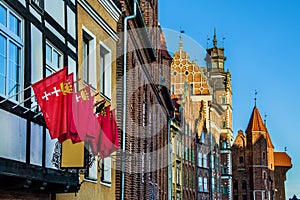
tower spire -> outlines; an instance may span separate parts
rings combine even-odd
[[[179,49],[182,49],[182,35],[184,32],[185,31],[180,28],[180,33],[179,40],[180,38],[179,45]]]
[[[254,100],[255,106],[256,108],[257,95],[257,90],[255,90],[255,94],[254,92],[255,96]]]
[[[217,42],[216,31],[216,27],[214,27],[214,36],[213,43],[214,47],[217,47]]]

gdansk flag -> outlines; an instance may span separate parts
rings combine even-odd
[[[87,86],[77,92],[74,91],[73,73],[68,75],[67,74],[67,67],[64,67],[63,69],[37,82],[32,85],[35,95],[44,117],[51,139],[59,138],[57,140],[61,143],[70,138],[74,144],[83,141],[89,141],[94,155],[98,155],[99,154],[102,159],[106,157],[119,148],[118,131],[117,125],[115,119],[115,112],[110,110],[110,106],[105,107],[97,116],[94,113],[94,96],[91,95],[90,86]]]
[[[61,70],[51,75],[32,85],[34,91],[42,112],[48,129],[50,134],[51,139],[59,138],[63,134],[68,133],[68,95],[73,92],[73,74],[66,76],[67,69],[66,67]]]
[[[86,87],[75,93],[74,92],[72,103],[72,111],[73,123],[70,124],[70,129],[71,135],[76,135],[76,132],[78,137],[76,138],[71,138],[73,142],[74,143],[87,140],[88,139],[92,139],[96,137],[99,133],[100,128],[96,118],[95,119],[94,110],[94,98],[91,94],[90,90],[90,86],[86,86]]]

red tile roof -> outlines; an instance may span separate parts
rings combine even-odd
[[[274,152],[274,162],[275,162],[274,164],[275,166],[290,167],[292,166],[291,159],[287,153],[283,152]]]
[[[264,124],[260,114],[259,111],[256,106],[253,109],[252,115],[251,115],[248,126],[246,130],[246,133],[248,133],[252,131],[263,131],[267,132],[267,130]]]

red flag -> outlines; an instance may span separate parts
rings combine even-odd
[[[96,126],[98,125],[97,120],[94,114],[94,98],[95,97],[91,96],[89,85],[73,95],[72,110],[72,115],[74,119],[74,123],[71,123],[70,130],[71,133],[78,133],[78,138],[74,139],[73,138],[73,143],[79,142],[80,141],[84,141],[93,138],[100,132],[95,130]]]
[[[71,139],[73,143],[76,143],[81,141],[79,138],[77,131],[72,132],[71,130],[70,130],[73,125],[74,127],[74,124],[73,109],[72,105],[74,102],[73,98],[74,94],[74,90],[72,93],[66,94],[67,102],[67,125],[68,129],[66,133],[62,133],[58,139],[59,142],[61,143],[66,140],[69,139]],[[73,76],[73,72],[72,74],[68,75],[69,82],[70,82],[72,87],[74,88]]]
[[[110,106],[107,106],[105,109],[102,119],[101,124],[101,134],[99,150],[100,156],[102,158],[104,158],[108,156],[119,148],[118,134],[118,130],[117,125],[115,119],[115,112],[110,110]]]
[[[68,98],[67,100],[68,94],[73,93],[73,85],[72,87],[73,79],[73,74],[69,75],[66,79],[66,66],[65,68],[56,73],[51,75],[40,81],[32,85],[34,91],[38,102],[40,106],[43,113],[44,118],[51,137],[51,139],[59,138],[62,134],[68,133]]]

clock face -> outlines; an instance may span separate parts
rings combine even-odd
[[[222,68],[223,68],[223,63],[219,63],[219,67]]]
[[[213,68],[217,68],[217,63],[215,62],[213,62],[212,65]]]

